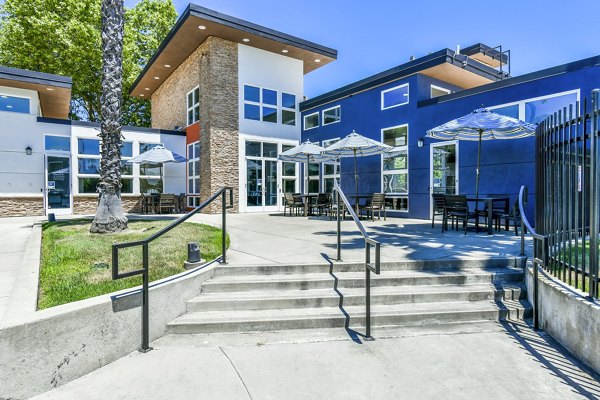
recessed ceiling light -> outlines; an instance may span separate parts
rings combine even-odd
[[[151,89],[147,87],[146,86],[145,90],[148,91]]]
[[[322,62],[320,61],[322,60],[318,59],[313,60],[317,63]]]
[[[47,91],[52,91],[55,89],[51,88],[46,88]]]
[[[251,40],[247,38],[243,38],[243,40],[242,38],[243,42],[248,42]]]
[[[11,109],[14,107],[12,105],[7,105],[6,107]]]
[[[163,65],[167,68],[170,68],[172,66],[168,64]]]
[[[143,92],[141,95],[140,93],[140,97],[144,97],[144,96]]]
[[[198,28],[201,30],[205,30],[206,28],[207,27],[203,25],[199,25]]]
[[[161,77],[155,76],[154,79],[159,80],[160,78]]]
[[[288,53],[288,50],[287,49],[283,49],[282,52],[283,53]]]

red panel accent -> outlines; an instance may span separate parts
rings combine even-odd
[[[189,144],[194,142],[199,141],[200,133],[200,127],[199,122],[196,122],[186,128],[186,144]]]

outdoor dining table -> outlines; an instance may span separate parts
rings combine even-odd
[[[481,203],[485,204],[487,212],[486,218],[487,222],[487,231],[488,235],[493,235],[493,206],[494,202],[503,202],[505,211],[508,211],[509,207],[509,197],[467,197],[467,201],[476,203],[476,210],[478,210],[478,205]]]
[[[310,205],[315,203],[315,201],[318,197],[318,194],[302,194],[301,197],[304,203],[308,205],[309,206],[305,207],[305,211],[304,215],[305,217],[311,214],[310,208],[311,209]]]

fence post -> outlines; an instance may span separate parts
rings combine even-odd
[[[227,235],[226,230],[226,212],[227,206],[226,197],[227,191],[225,188],[222,193],[222,258],[221,263],[223,264],[227,264],[226,255],[226,251],[227,247],[226,242]]]
[[[143,250],[142,295],[142,344],[139,351],[145,353],[153,349],[149,345],[149,255],[148,244],[144,244],[142,248]]]
[[[337,211],[336,215],[337,219],[337,261],[341,261],[341,205],[340,196],[337,184],[336,187],[336,199],[337,205],[336,209]]]

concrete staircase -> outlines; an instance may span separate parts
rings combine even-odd
[[[187,303],[187,313],[170,322],[167,327],[168,333],[178,334],[260,331],[295,329],[346,327],[360,331],[365,324],[365,278],[364,265],[359,263],[334,263],[334,264],[234,266],[218,266],[213,278],[203,283],[202,294]],[[514,319],[522,319],[529,316],[532,307],[526,302],[523,269],[515,267],[518,260],[513,258],[494,258],[485,260],[444,260],[383,263],[381,275],[371,274],[372,326],[402,326]]]

